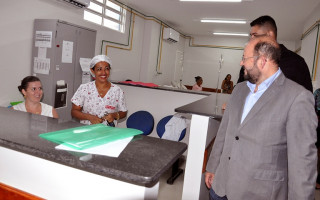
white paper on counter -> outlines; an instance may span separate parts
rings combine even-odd
[[[92,154],[103,155],[113,157],[118,157],[120,154],[125,148],[129,143],[132,140],[133,136],[131,137],[119,140],[112,142],[106,143],[108,144],[101,145],[91,148],[83,150],[77,150],[66,146],[61,144],[55,147],[56,149],[61,150],[73,151],[78,152]]]

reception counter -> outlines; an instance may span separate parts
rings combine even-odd
[[[157,199],[159,184],[159,178],[183,153],[187,148],[186,144],[179,142],[175,142],[147,136],[135,136],[118,158],[98,155],[93,155],[64,151],[55,149],[56,144],[40,138],[38,135],[42,133],[81,126],[81,124],[74,122],[59,122],[59,120],[13,110],[6,108],[0,108],[0,152],[1,156],[0,173],[0,182],[30,193],[46,199]]]
[[[144,110],[150,112],[154,118],[155,127],[152,132],[149,136],[158,137],[156,130],[156,126],[159,121],[164,117],[175,114],[175,108],[191,103],[203,98],[207,97],[212,93],[197,91],[186,90],[162,87],[154,88],[139,86],[135,86],[119,84],[125,95],[128,112],[127,116],[129,117],[131,114],[137,111]],[[121,120],[117,127],[126,127],[126,120]],[[186,137],[180,142],[188,143],[189,134],[186,134]]]

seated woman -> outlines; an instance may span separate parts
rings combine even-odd
[[[106,125],[114,126],[120,118],[125,118],[127,114],[127,110],[125,100],[124,93],[120,87],[110,82],[108,79],[110,75],[111,66],[111,62],[110,58],[104,55],[97,55],[91,60],[90,65],[90,71],[92,76],[95,77],[95,81],[80,85],[80,86],[74,95],[71,100],[72,106],[71,115],[75,118],[79,119],[81,123],[89,125],[94,124],[102,123]]]
[[[21,81],[21,85],[17,87],[21,93],[24,97],[25,101],[19,104],[13,106],[12,109],[31,113],[36,114],[40,114],[49,117],[58,118],[58,115],[55,109],[51,106],[40,102],[41,100],[43,95],[43,91],[41,82],[39,78],[34,76],[27,76]]]
[[[195,77],[195,79],[196,83],[193,85],[192,90],[201,91],[202,91],[202,85],[203,81],[202,77],[199,76]]]
[[[228,74],[227,75],[223,81],[221,86],[222,92],[223,93],[231,94],[233,90],[233,81],[231,81],[231,76],[232,75]]]

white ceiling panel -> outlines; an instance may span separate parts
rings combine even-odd
[[[269,15],[275,19],[278,27],[278,40],[296,40],[300,39],[303,29],[305,21],[313,10],[320,4],[320,0],[249,0],[239,3],[186,2],[181,2],[178,0],[121,0],[119,1],[146,15],[156,17],[178,31],[186,35],[203,35],[210,36],[214,31],[227,32],[231,32],[248,33],[250,28],[249,23],[253,20],[262,15]],[[204,18],[221,19],[240,19],[247,20],[248,24],[225,24],[203,23],[199,20]]]

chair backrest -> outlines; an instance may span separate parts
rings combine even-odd
[[[131,114],[128,118],[126,122],[127,129],[128,128],[132,128],[137,129],[143,131],[142,135],[148,135],[153,131],[154,125],[154,119],[152,115],[147,111],[138,111],[136,112]]]
[[[156,129],[157,133],[160,138],[162,138],[163,135],[165,131],[165,126],[168,122],[173,116],[174,115],[171,115],[167,116],[161,119],[158,123]],[[186,133],[186,129],[183,129],[179,138],[179,142],[180,141],[184,138]]]

